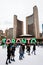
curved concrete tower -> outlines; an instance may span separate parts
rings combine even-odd
[[[39,25],[38,14],[38,10],[37,6],[34,6],[33,9],[33,14],[29,16],[26,17],[26,34],[30,34],[36,37],[37,38],[39,38],[40,34],[39,36]]]

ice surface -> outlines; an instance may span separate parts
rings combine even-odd
[[[15,57],[15,62],[12,61],[11,64],[7,64],[10,65],[43,65],[43,47],[36,47],[36,55],[33,54],[29,55],[25,52],[23,60],[19,60],[19,48],[16,48]],[[7,52],[6,48],[3,49],[0,45],[0,65],[7,65],[5,64],[7,56]],[[32,52],[32,48],[31,46],[31,50]]]

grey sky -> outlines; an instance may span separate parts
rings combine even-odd
[[[4,29],[8,28],[13,27],[13,15],[15,14],[19,17],[17,18],[23,21],[24,21],[24,24],[25,25],[26,24],[25,21],[26,21],[25,17],[32,14],[33,12],[33,6],[36,5],[37,5],[38,9],[39,20],[39,24],[40,32],[42,31],[42,27],[41,26],[43,22],[43,0],[0,0],[0,29],[6,30]],[[25,34],[25,28],[27,27],[24,26],[24,32]]]

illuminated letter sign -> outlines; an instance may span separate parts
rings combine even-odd
[[[25,44],[26,43],[26,39],[24,38],[20,40],[22,41],[21,42]]]
[[[21,43],[20,38],[17,38],[16,41],[17,44],[18,42]]]
[[[15,44],[17,42],[15,41],[17,40],[13,39],[11,40],[12,44]]]
[[[30,41],[32,39],[28,38],[27,39],[28,42],[27,43],[30,44],[29,40]]]
[[[4,45],[6,42],[6,38],[3,38],[2,40],[2,44],[0,45]]]
[[[31,43],[35,44],[36,42],[36,38],[32,38],[31,41]]]

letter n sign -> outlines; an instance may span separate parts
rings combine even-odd
[[[32,38],[31,40],[31,44],[36,44],[36,38]]]

